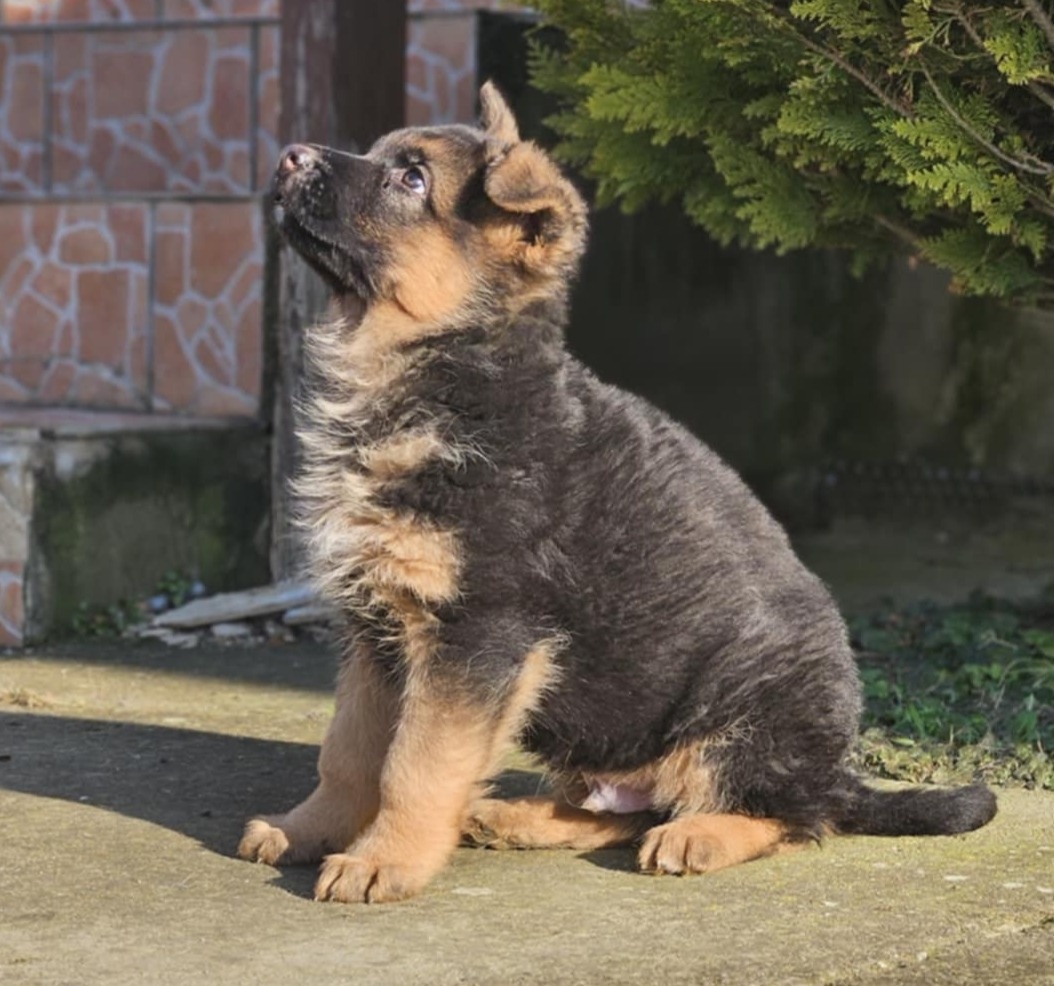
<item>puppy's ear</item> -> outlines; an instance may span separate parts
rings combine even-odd
[[[480,124],[488,139],[497,148],[504,148],[519,142],[520,138],[516,121],[512,111],[496,86],[489,79],[481,88],[480,93],[481,115]]]
[[[566,276],[584,250],[587,224],[587,209],[582,197],[547,154],[530,141],[519,141],[510,147],[489,154],[484,176],[484,190],[490,201],[512,216],[512,227],[517,233],[509,247],[513,257],[529,270]]]

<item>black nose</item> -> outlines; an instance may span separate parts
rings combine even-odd
[[[290,174],[308,168],[318,161],[317,152],[309,146],[301,144],[293,144],[286,147],[282,152],[279,159],[278,170],[280,174]]]

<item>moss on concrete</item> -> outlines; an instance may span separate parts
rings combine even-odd
[[[250,425],[234,427],[53,440],[37,483],[34,510],[29,630],[32,637],[69,632],[78,607],[107,605],[148,595],[164,572],[175,569],[201,579],[211,591],[256,585],[268,579],[267,530],[269,519],[268,441],[259,429]]]

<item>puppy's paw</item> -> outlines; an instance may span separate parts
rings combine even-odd
[[[242,859],[274,865],[283,865],[316,862],[323,857],[326,848],[315,840],[299,840],[292,827],[286,824],[286,816],[269,816],[250,820],[237,849],[237,855]]]
[[[461,840],[464,845],[497,849],[518,848],[519,845],[507,830],[506,818],[508,810],[504,803],[491,799],[483,799],[474,804],[466,817],[462,827]]]
[[[790,849],[801,847],[801,843],[785,843],[786,827],[780,820],[729,814],[701,814],[684,816],[648,830],[637,858],[640,868],[646,872],[676,874],[707,873]]]
[[[722,867],[724,863],[720,861],[722,847],[719,841],[707,833],[677,821],[654,827],[647,832],[638,854],[638,865],[641,870],[648,873],[680,875],[705,873]]]
[[[350,903],[381,903],[402,900],[415,895],[422,890],[432,875],[431,871],[409,864],[397,863],[362,855],[342,853],[327,856],[323,862],[315,888],[314,900]]]

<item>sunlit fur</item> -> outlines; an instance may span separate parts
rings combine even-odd
[[[319,900],[378,902],[416,894],[441,868],[462,834],[481,845],[595,848],[639,842],[638,865],[652,873],[707,872],[808,843],[826,833],[939,834],[976,829],[996,812],[988,789],[874,791],[846,766],[860,711],[859,684],[844,624],[825,586],[798,561],[785,534],[737,476],[707,447],[648,403],[599,381],[566,351],[563,335],[571,284],[586,241],[585,201],[542,149],[520,137],[513,115],[493,86],[483,87],[481,126],[403,129],[381,139],[365,156],[300,145],[284,152],[275,178],[276,215],[285,238],[324,277],[334,293],[331,317],[305,334],[308,373],[299,414],[303,461],[295,485],[314,583],[343,617],[345,654],[334,721],[322,747],[317,791],[289,813],[251,821],[238,852],[269,863],[324,860],[316,890]],[[505,802],[486,797],[486,782],[516,740],[548,767],[554,794]]]

